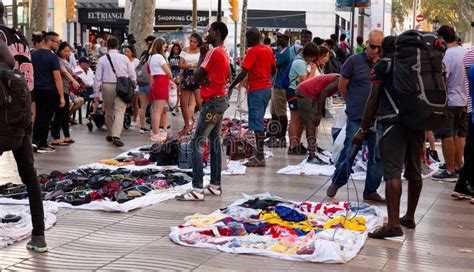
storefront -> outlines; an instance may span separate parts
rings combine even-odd
[[[296,40],[300,39],[301,31],[307,28],[306,21],[306,12],[302,11],[287,11],[253,10],[248,10],[248,27],[256,27],[261,31],[267,36],[275,40],[274,33],[275,32],[282,28],[286,28],[290,32],[291,36],[291,41],[293,42]]]
[[[124,39],[128,31],[129,20],[124,18],[124,8],[119,8],[117,4],[111,3],[80,3],[78,6],[78,21],[81,25],[81,32],[83,33],[82,42],[92,42],[98,38],[105,38],[109,35],[115,36],[121,40]],[[187,10],[155,9],[155,22],[154,31],[156,36],[161,36],[168,40],[178,39],[183,40],[192,32],[192,10]],[[197,26],[198,24],[198,32],[204,32],[209,22],[209,11],[198,11]],[[211,16],[216,16],[217,12],[213,11]]]
[[[80,3],[78,7],[78,21],[81,26],[81,34],[82,32],[81,43],[89,42],[93,42],[98,38],[107,38],[110,34],[122,41],[125,37],[128,28],[129,20],[124,19],[124,8],[119,8],[117,4],[105,3]]]

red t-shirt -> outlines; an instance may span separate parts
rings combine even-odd
[[[201,84],[201,96],[203,101],[209,101],[215,97],[222,96],[226,95],[225,85],[228,80],[230,67],[229,58],[227,53],[223,47],[217,47],[208,51],[200,67],[207,71],[207,77],[209,81],[208,83]]]
[[[297,91],[310,98],[314,100],[318,99],[323,89],[333,81],[339,74],[332,73],[332,74],[323,75],[317,76],[303,82],[299,85],[297,87]],[[329,96],[331,96],[335,94],[338,90],[337,88],[329,92]]]
[[[249,87],[249,91],[255,91],[263,89],[272,87],[271,77],[273,68],[276,64],[275,57],[273,51],[270,47],[262,45],[251,47],[245,57],[242,67],[249,72],[248,77]]]

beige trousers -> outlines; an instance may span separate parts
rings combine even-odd
[[[117,96],[116,91],[116,84],[106,83],[101,84],[101,89],[103,101],[103,105],[105,113],[105,122],[107,129],[107,135],[110,136],[120,138],[122,132],[124,120],[124,114],[126,110],[127,104],[123,102],[121,98]]]

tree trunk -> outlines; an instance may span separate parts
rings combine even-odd
[[[131,17],[129,23],[129,34],[133,34],[135,38],[137,43],[135,45],[137,56],[138,58],[143,51],[147,49],[145,41],[146,37],[153,34],[154,19],[155,13],[155,0],[149,0],[145,1],[133,1],[131,13]]]
[[[197,0],[193,0],[192,19],[192,31],[195,32],[197,31]]]
[[[240,64],[241,66],[244,58],[246,43],[246,37],[245,35],[247,27],[247,14],[248,0],[243,0],[242,7],[242,14],[241,27],[240,46]]]
[[[46,31],[47,27],[48,5],[48,0],[35,0],[30,2],[31,4],[30,28],[31,33],[38,31]]]

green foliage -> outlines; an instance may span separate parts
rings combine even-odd
[[[458,33],[463,33],[469,30],[471,23],[471,11],[474,4],[474,0],[422,0],[422,14],[424,15],[426,22],[431,23],[435,20],[438,20],[440,24],[446,24],[454,26]],[[402,25],[407,17],[413,10],[413,0],[394,0],[392,4],[392,25]]]

